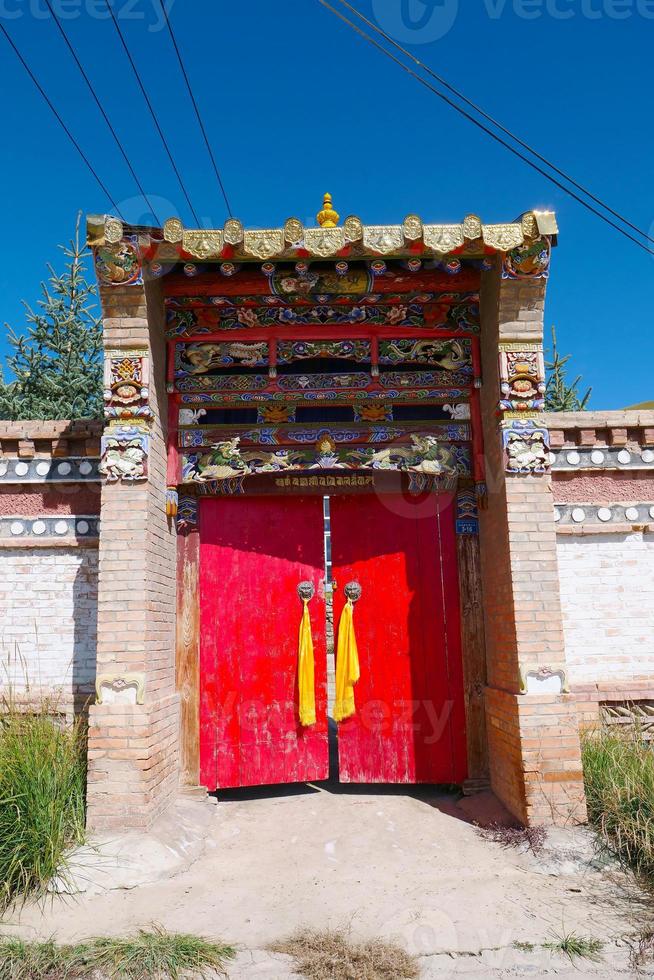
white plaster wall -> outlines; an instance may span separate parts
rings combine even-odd
[[[572,684],[654,677],[654,535],[638,533],[612,535],[604,533],[579,536],[558,535],[557,546],[565,642],[569,679]]]
[[[51,548],[24,547],[0,549],[0,689],[10,683],[18,693],[25,690],[27,680],[32,691],[61,691],[65,701],[74,693],[91,690],[95,679],[97,616],[98,556],[96,548]]]

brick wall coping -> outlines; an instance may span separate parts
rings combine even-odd
[[[99,443],[103,428],[102,420],[42,420],[0,421],[0,457],[19,457],[27,459],[36,457],[67,456],[99,456]]]
[[[542,418],[549,430],[553,447],[570,446],[654,446],[654,410],[620,410],[612,411],[545,413]]]

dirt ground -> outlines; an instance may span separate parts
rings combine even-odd
[[[614,976],[628,972],[629,937],[654,920],[648,898],[639,894],[628,877],[597,857],[587,831],[555,831],[540,855],[508,849],[480,837],[471,821],[501,818],[502,811],[489,793],[466,800],[431,788],[346,787],[329,785],[224,793],[217,804],[185,799],[147,835],[133,834],[105,839],[79,857],[76,875],[78,894],[53,896],[44,909],[29,907],[14,915],[1,929],[33,938],[54,936],[64,941],[101,934],[125,934],[154,922],[172,931],[186,931],[232,942],[241,948],[231,976],[281,980],[293,976],[291,961],[265,953],[266,946],[302,926],[346,928],[356,938],[379,937],[394,939],[421,958],[424,977]],[[581,961],[576,970],[565,957],[537,950],[526,953],[513,949],[513,942],[540,944],[572,931],[607,943],[601,966]]]

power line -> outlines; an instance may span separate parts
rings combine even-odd
[[[170,148],[160,125],[154,109],[128,47],[113,10],[111,0],[104,0],[122,45],[154,123],[165,149],[186,201],[198,227],[200,227],[200,221],[194,209],[180,173],[176,165]]]
[[[117,204],[69,129],[56,109],[10,36],[0,19],[0,29],[37,89],[64,131],[111,204],[116,214],[124,220]]]
[[[471,115],[396,57],[378,42],[325,0],[318,0],[319,3],[354,30],[358,34],[412,77],[478,128],[484,132],[510,152],[528,165],[589,211],[616,230],[650,255],[654,254],[651,249],[567,187]],[[645,236],[649,242],[654,243],[654,239]]]
[[[567,173],[562,170],[479,106],[400,44],[346,0],[337,0],[344,6],[354,13],[357,17],[394,47],[402,53],[454,95],[498,129],[585,195],[612,215],[653,244],[654,240],[651,236],[621,214],[613,209]]]
[[[232,212],[223,181],[220,174],[208,137],[197,102],[194,95],[175,35],[163,2],[159,0],[159,3],[163,17],[166,23],[169,33],[179,64],[197,119],[213,168],[219,187],[227,209],[228,215],[232,218]]]
[[[56,24],[62,37],[68,48],[97,106],[100,111],[129,170],[146,204],[157,223],[161,223],[145,191],[101,102],[98,97],[84,68],[79,59],[77,54],[51,4],[50,0],[45,0],[46,5]]]

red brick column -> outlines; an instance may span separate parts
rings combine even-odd
[[[102,493],[99,569],[97,687],[101,701],[90,708],[88,807],[88,824],[96,830],[148,826],[174,796],[178,785],[179,700],[175,690],[176,533],[165,512],[166,474],[166,432],[165,347],[162,298],[158,282],[146,285],[102,287],[105,350],[118,361],[125,355],[133,357],[142,387],[139,401],[121,405],[121,389],[105,392],[108,416],[103,443],[105,478]],[[135,444],[129,432],[138,436]]]
[[[482,292],[482,357],[483,371],[482,406],[489,491],[488,509],[480,515],[480,536],[489,684],[486,694],[486,707],[491,780],[494,791],[519,819],[527,823],[563,824],[586,819],[576,706],[572,697],[565,693],[540,693],[538,683],[530,684],[530,693],[522,693],[526,674],[548,668],[555,686],[557,670],[562,672],[561,689],[565,690],[565,654],[559,588],[553,503],[550,473],[507,472],[502,436],[499,344],[513,342],[528,346],[542,342],[545,280],[502,280],[499,267],[485,274]]]

